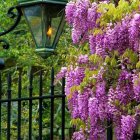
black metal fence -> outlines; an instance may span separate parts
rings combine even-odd
[[[61,123],[59,129],[61,129],[61,134],[58,135],[62,136],[58,139],[64,140],[68,138],[65,138],[65,129],[66,131],[65,122],[65,93],[64,89],[65,85],[65,81],[64,77],[62,80],[61,91],[59,88],[59,94],[55,94],[54,77],[54,69],[51,70],[50,85],[50,93],[48,94],[44,94],[44,89],[43,91],[44,86],[43,79],[43,71],[41,70],[39,71],[38,76],[38,94],[35,96],[33,96],[34,88],[34,83],[33,85],[34,77],[33,73],[31,70],[28,79],[28,90],[27,88],[28,93],[25,93],[29,96],[22,96],[23,86],[22,88],[23,82],[22,77],[22,73],[23,72],[19,71],[17,80],[17,97],[13,97],[12,95],[13,91],[12,90],[13,82],[10,71],[7,75],[6,84],[5,97],[3,97],[3,92],[4,84],[3,78],[1,73],[0,76],[0,140],[16,140],[14,139],[21,140],[58,140],[54,136],[54,132],[55,126],[54,128],[55,118],[54,119],[55,111],[55,106],[54,104],[55,100],[60,100],[61,108]],[[50,118],[49,121],[49,126],[46,131],[49,129],[49,135],[48,137],[44,136],[43,132],[45,127],[44,124],[43,119],[44,105],[44,100],[50,101],[49,103],[50,109],[49,107],[50,112],[48,114],[51,116],[46,116],[46,118]],[[21,126],[23,125],[22,120],[23,118],[22,113],[25,102],[27,103],[26,108],[28,107],[28,120],[26,121],[27,127],[28,127],[26,132],[27,138],[23,138],[23,132],[22,132],[24,128]],[[38,110],[37,112],[38,116],[36,120],[38,124],[38,128],[34,128],[33,123],[33,110],[33,106],[35,100],[38,105]],[[112,122],[108,121],[107,126],[108,124],[107,133],[107,140],[113,140],[113,135]],[[15,107],[14,104],[16,105],[16,109],[15,109],[17,114],[15,124],[16,127],[13,128],[11,123],[13,107]],[[139,135],[135,133],[133,137],[133,140],[138,140],[140,139],[140,135]],[[36,129],[35,133],[37,133],[35,138],[33,138],[33,133],[34,129]],[[13,133],[13,129],[15,134],[16,133],[14,138],[12,137]],[[3,105],[6,109],[7,110],[3,112]],[[3,122],[5,122],[5,126],[3,129]],[[48,110],[48,108],[45,109]],[[2,116],[4,115],[5,117]]]
[[[16,139],[19,140],[23,140],[23,138],[21,134],[24,128],[22,128],[22,107],[23,102],[28,102],[28,135],[27,140],[34,140],[32,136],[33,134],[33,129],[37,129],[38,136],[34,139],[40,140],[47,139],[47,137],[43,138],[43,118],[43,101],[47,99],[48,100],[50,100],[50,116],[45,116],[49,118],[50,118],[49,135],[50,135],[48,139],[52,140],[56,140],[54,137],[54,103],[55,99],[59,99],[61,104],[61,127],[60,125],[61,131],[61,140],[65,140],[65,95],[64,91],[65,81],[64,77],[62,80],[61,93],[56,95],[55,96],[54,89],[55,91],[54,80],[54,69],[52,69],[51,74],[50,93],[46,95],[44,95],[43,90],[43,81],[42,77],[43,75],[43,71],[41,70],[40,69],[38,83],[39,92],[37,96],[33,96],[33,89],[34,89],[33,85],[33,81],[34,77],[32,72],[30,72],[29,76],[28,97],[22,97],[22,72],[19,72],[18,77],[18,93],[17,98],[12,98],[12,80],[10,72],[8,73],[7,80],[7,87],[6,96],[4,99],[2,95],[3,85],[2,75],[0,75],[0,140],[5,140],[5,139],[9,140],[13,140],[11,132],[14,129],[15,129],[14,133],[16,133]],[[37,121],[38,123],[37,128],[33,128],[33,103],[34,101],[38,101],[38,117]],[[11,128],[11,118],[12,113],[13,103],[16,104],[17,110],[17,118],[16,125],[15,123],[16,128]],[[3,109],[2,111],[2,106],[6,106],[6,114],[5,121],[2,117]],[[2,128],[2,124],[4,120],[5,122],[5,128]]]

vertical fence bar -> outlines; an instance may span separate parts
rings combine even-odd
[[[17,140],[21,140],[21,102],[19,99],[18,104],[18,125],[17,123],[18,129],[18,134],[17,137],[18,135]],[[21,96],[22,85],[21,80],[21,71],[19,71],[18,84],[18,97],[20,100]]]
[[[42,140],[42,98],[41,98],[39,100],[39,140]],[[41,97],[42,96],[42,89],[43,85],[42,76],[42,69],[40,72],[39,88],[39,96]]]
[[[8,89],[7,90],[8,98],[9,102],[8,100],[7,110],[8,108],[7,113],[7,140],[10,140],[10,135],[11,131],[10,133],[10,128],[11,114],[11,100],[10,102],[11,98],[11,75],[9,72],[7,79]]]
[[[1,134],[2,136],[1,129],[1,123],[2,119],[1,121],[1,117],[2,113],[1,115],[2,111],[1,113],[2,108],[1,110],[2,105],[0,101],[0,103],[0,140],[2,139]],[[0,100],[2,99],[2,86],[1,73],[0,74]]]
[[[65,79],[64,77],[62,80],[62,140],[65,140],[65,96],[64,97],[63,95],[65,95]]]
[[[136,131],[135,129],[135,132],[133,134],[132,140],[140,140],[140,136],[138,128]]]
[[[51,75],[51,97],[52,95],[51,100],[51,120],[50,124],[51,122],[50,131],[50,140],[53,140],[53,133],[54,119],[54,96],[53,98],[54,94],[54,68],[52,68]]]
[[[108,120],[107,123],[107,140],[113,140],[113,134],[112,125],[112,121]]]
[[[33,90],[33,84],[32,86],[33,82],[33,77],[32,70],[30,71],[29,80],[29,99],[30,97],[29,102],[29,140],[32,140],[32,97],[31,99]]]
[[[137,136],[135,132],[134,132],[132,140],[137,140]]]

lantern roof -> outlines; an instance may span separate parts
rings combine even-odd
[[[67,0],[18,0],[19,5],[24,6],[32,4],[42,3],[46,3],[59,4],[65,4],[69,1]]]

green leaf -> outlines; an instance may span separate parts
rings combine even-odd
[[[117,65],[117,60],[114,58],[112,58],[111,62],[111,66],[114,67]]]
[[[140,69],[140,61],[136,64],[136,68],[139,69]]]

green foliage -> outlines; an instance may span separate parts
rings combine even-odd
[[[86,124],[79,118],[75,118],[77,119],[72,119],[70,123],[72,124],[70,125],[75,125],[84,130],[86,128]]]
[[[66,64],[66,55],[68,51],[69,42],[71,41],[70,36],[70,32],[69,28],[64,29],[64,33],[62,35],[58,44],[57,50],[48,58],[44,59],[35,52],[35,45],[32,39],[31,34],[23,16],[20,24],[13,31],[6,35],[0,38],[6,38],[10,45],[10,49],[6,50],[3,49],[0,43],[0,58],[4,58],[6,66],[2,73],[3,77],[2,78],[3,84],[2,99],[7,99],[7,84],[6,80],[7,72],[11,70],[12,78],[12,98],[17,98],[18,88],[18,74],[21,69],[22,73],[22,97],[28,97],[29,76],[29,71],[32,69],[34,73],[33,88],[34,86],[33,96],[38,96],[39,91],[38,86],[38,74],[41,68],[44,72],[43,81],[43,93],[50,94],[50,72],[52,67],[56,68],[55,69],[55,75],[60,70],[61,66]],[[9,7],[17,4],[16,0],[1,0],[0,3],[1,12],[0,13],[0,31],[6,30],[9,27],[15,22],[12,19],[8,18],[6,14]],[[50,123],[50,101],[45,100],[43,103],[44,110],[43,111],[43,139],[49,139],[50,129],[49,127]],[[22,104],[22,132],[21,134],[24,140],[28,140],[28,131],[29,103],[25,101]],[[61,118],[61,100],[57,100],[55,103],[55,121],[54,132],[56,136],[60,138],[60,134]],[[11,125],[11,139],[16,139],[17,135],[17,104],[13,102],[12,106]],[[38,102],[33,102],[33,134],[32,139],[37,139],[39,126],[38,123]],[[3,140],[7,139],[6,138],[6,118],[7,108],[5,104],[2,104],[2,136]],[[70,119],[69,113],[66,108],[66,127],[68,128],[66,132],[67,136],[69,135]],[[61,88],[61,82],[56,85],[55,94],[60,94]]]
[[[140,61],[136,64],[136,68],[139,69],[140,69]]]
[[[114,6],[116,5],[112,3],[108,4],[104,3],[99,4],[98,12],[102,14],[102,15],[98,22],[100,22],[100,25],[104,27],[106,27],[108,23],[112,23],[113,24],[117,22],[118,21],[119,21],[126,16],[126,14],[132,13],[133,10],[136,10],[134,11],[138,10],[140,2],[138,1],[140,0],[132,0],[129,2],[125,0],[121,0],[119,1],[117,6]]]

